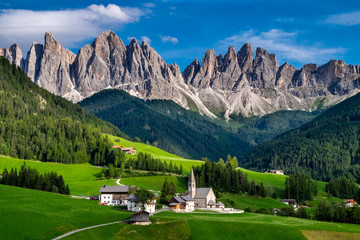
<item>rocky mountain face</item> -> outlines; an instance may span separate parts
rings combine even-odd
[[[214,50],[207,50],[201,63],[196,59],[181,73],[179,67],[175,64],[166,64],[159,54],[144,41],[140,46],[135,39],[126,47],[122,41],[113,31],[105,31],[90,44],[80,49],[77,55],[66,49],[56,40],[51,33],[46,33],[44,45],[34,43],[28,52],[25,61],[19,47],[15,44],[8,49],[0,49],[0,55],[5,57],[22,68],[33,81],[42,87],[73,102],[78,102],[104,89],[113,88],[124,90],[135,96],[144,99],[167,99],[172,100],[185,108],[196,107],[201,114],[205,114],[211,117],[222,114],[227,118],[232,114],[241,114],[245,116],[258,115],[263,115],[281,110],[311,110],[336,103],[359,92],[360,84],[360,66],[347,65],[342,61],[333,60],[320,67],[314,64],[306,64],[299,70],[286,63],[280,66],[274,54],[270,54],[262,48],[257,48],[255,54],[251,45],[247,43],[237,52],[232,46],[224,56],[215,54]]]

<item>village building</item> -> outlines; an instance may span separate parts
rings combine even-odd
[[[141,210],[131,215],[131,218],[130,223],[136,225],[148,225],[152,222],[149,221],[149,212]]]
[[[156,212],[155,211],[156,202],[159,194],[155,193],[155,197],[154,199],[150,201],[150,200],[146,203],[144,204],[143,209],[139,200],[135,195],[130,195],[127,199],[127,207],[128,211],[137,212],[143,210],[150,213]]]
[[[224,209],[225,207],[225,206],[222,202],[218,201],[216,204],[216,208],[220,209]]]
[[[105,185],[100,188],[99,193],[100,191],[100,204],[107,205],[127,205],[127,198],[129,190],[129,186],[107,186]]]
[[[194,209],[194,202],[195,200],[191,197],[187,195],[188,196],[184,196],[174,197],[173,198],[169,200],[169,205],[172,210],[176,212],[192,212]]]
[[[216,198],[212,188],[196,188],[196,183],[193,170],[192,168],[191,170],[188,182],[188,190],[187,192],[190,197],[194,199],[195,207],[196,208],[215,208]]]
[[[298,208],[299,206],[296,201],[296,199],[284,199],[280,200],[280,201],[287,205],[291,206],[295,208]]]
[[[346,207],[355,207],[355,206],[357,203],[357,201],[353,199],[345,199],[344,202]]]
[[[121,149],[121,151],[127,154],[136,155],[136,149],[133,147],[129,147],[117,146],[113,146],[113,149]]]
[[[281,175],[284,175],[284,172],[281,170],[268,170],[263,173],[269,173]]]

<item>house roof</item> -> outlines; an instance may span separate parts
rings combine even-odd
[[[188,195],[180,197],[186,201],[194,201],[194,199]]]
[[[225,205],[221,202],[219,201],[215,204],[219,206],[223,206]]]
[[[128,196],[126,200],[133,201],[138,201],[138,198],[132,194]]]
[[[107,186],[105,185],[101,187],[99,191],[101,193],[128,193],[129,187],[130,186]]]
[[[139,215],[149,215],[149,212],[142,210],[140,211],[139,211],[131,215],[131,217]]]
[[[181,198],[183,197],[175,197],[177,196],[173,197],[173,199],[174,199],[179,203],[184,203],[185,201],[185,200]]]
[[[196,193],[194,198],[197,199],[203,199],[207,197],[211,189],[212,188],[196,188]]]
[[[207,203],[210,205],[215,205],[215,202],[212,200],[211,200]]]
[[[344,202],[349,203],[356,203],[356,200],[352,199],[345,199]]]

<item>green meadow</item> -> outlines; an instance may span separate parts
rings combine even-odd
[[[244,209],[248,207],[253,208],[251,207],[256,207],[257,209],[264,208],[268,209],[271,208],[279,208],[288,206],[278,200],[267,197],[263,198],[259,198],[252,196],[248,196],[240,194],[221,193],[221,198],[218,200],[220,201],[226,205],[228,204],[226,203],[232,202],[233,203],[233,207],[237,209]]]
[[[76,199],[69,196],[46,192],[4,185],[0,185],[0,217],[1,221],[0,228],[0,239],[4,240],[11,239],[50,239],[68,232],[77,229],[100,224],[128,219],[131,214],[127,212],[117,211],[111,207],[99,205],[97,201],[92,201],[81,199]]]

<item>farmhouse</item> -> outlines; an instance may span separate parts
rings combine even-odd
[[[190,197],[194,199],[195,207],[198,208],[215,208],[216,198],[212,188],[196,188],[196,183],[193,170],[192,168],[191,170],[188,182],[188,190],[187,192]]]
[[[148,225],[150,224],[149,217],[149,212],[143,211],[141,210],[131,215],[131,221],[130,219],[131,224],[140,225]]]
[[[345,199],[344,202],[346,207],[354,207],[357,203],[357,201],[353,199]]]
[[[136,196],[132,195],[130,195],[127,199],[127,207],[128,211],[137,212],[141,210],[141,204]],[[151,213],[155,212],[156,200],[157,202],[158,195],[159,194],[155,193],[155,197],[154,199],[150,201],[150,200],[146,203],[144,204],[143,209],[145,211]]]
[[[124,205],[128,204],[126,199],[129,191],[129,186],[107,186],[105,185],[100,188],[99,192],[101,193],[100,196],[100,204],[109,205]]]
[[[172,210],[176,212],[192,212],[194,209],[194,199],[187,195],[188,196],[173,197],[173,198],[169,200],[169,205]]]
[[[121,151],[127,154],[136,155],[136,149],[133,147],[126,147],[128,148],[121,146],[113,146],[114,149],[118,148],[122,150]]]
[[[291,206],[295,208],[298,208],[299,206],[296,201],[296,199],[284,199],[280,200],[280,201],[287,205]]]
[[[263,173],[269,173],[281,175],[284,175],[284,172],[281,170],[268,170]]]

